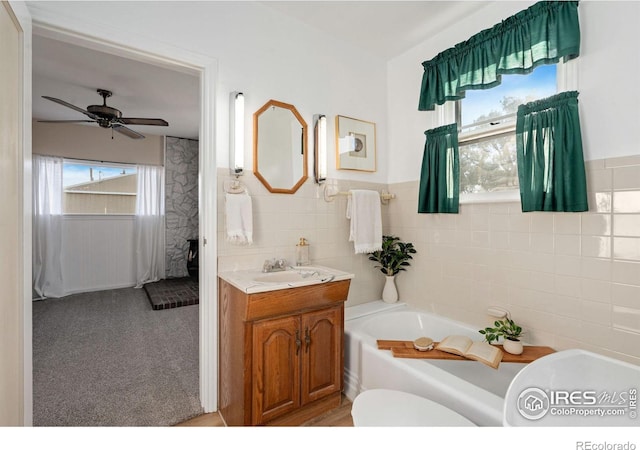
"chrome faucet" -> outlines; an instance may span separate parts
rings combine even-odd
[[[262,272],[266,273],[286,270],[287,266],[287,260],[280,258],[282,259],[277,259],[265,260]]]

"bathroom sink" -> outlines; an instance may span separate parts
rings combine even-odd
[[[504,426],[560,426],[564,427],[579,426],[640,426],[638,415],[638,389],[640,389],[640,367],[629,363],[583,350],[574,349],[557,352],[541,358],[525,366],[512,380],[505,397],[503,422]]]
[[[253,293],[271,291],[281,289],[286,289],[303,286],[344,280],[354,278],[353,274],[323,266],[298,266],[296,267],[290,267],[286,270],[266,273],[258,270],[240,270],[220,273],[219,276],[239,289],[246,293]]]
[[[253,277],[253,281],[264,283],[291,283],[315,280],[323,278],[320,272],[313,270],[297,270],[288,270],[280,272],[264,273]]]

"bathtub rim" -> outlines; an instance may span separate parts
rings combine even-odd
[[[405,303],[400,303],[389,305],[379,300],[345,308],[345,347],[352,351],[354,344],[357,344],[358,358],[358,365],[354,371],[345,363],[344,394],[352,401],[361,392],[374,387],[363,386],[360,377],[362,359],[365,345],[368,349],[377,349],[376,338],[359,328],[373,317],[396,312],[414,312],[433,316],[438,320],[470,330],[476,330],[472,325],[432,312],[413,307]],[[449,393],[442,392],[443,398],[453,399],[453,403],[457,403],[461,396],[469,394],[468,404],[473,413],[464,412],[446,405],[442,405],[451,409],[468,418],[478,425],[502,426],[504,398],[466,380],[448,372],[440,367],[430,364],[426,369],[434,378],[434,387],[442,384],[443,377],[450,377],[454,385],[443,386],[451,388]],[[377,355],[384,361],[402,370],[407,369],[410,373],[422,370],[415,367],[416,362],[422,363],[426,361],[399,358],[395,358],[388,352],[384,352]],[[486,419],[478,420],[476,414],[486,414]],[[443,400],[424,396],[439,403],[444,404]],[[353,310],[346,314],[349,308],[358,308]]]

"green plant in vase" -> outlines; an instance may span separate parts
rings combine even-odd
[[[413,259],[412,255],[417,253],[412,243],[402,242],[399,237],[388,235],[384,235],[382,241],[382,249],[369,253],[369,260],[373,261],[377,263],[374,267],[379,268],[382,273],[386,276],[386,282],[383,291],[383,300],[388,303],[393,303],[397,301],[398,297],[397,290],[395,287],[394,277],[401,271],[405,271],[410,264],[409,260]]]
[[[490,344],[503,338],[503,347],[508,353],[517,354],[521,354],[523,350],[522,344],[520,338],[523,333],[522,326],[517,325],[511,318],[507,317],[503,319],[495,321],[493,327],[487,327],[479,331],[485,338],[486,341]]]

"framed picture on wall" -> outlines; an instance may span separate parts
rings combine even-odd
[[[376,172],[376,138],[375,123],[360,120],[343,116],[336,116],[336,157],[337,169],[342,170],[355,170],[372,172]]]

